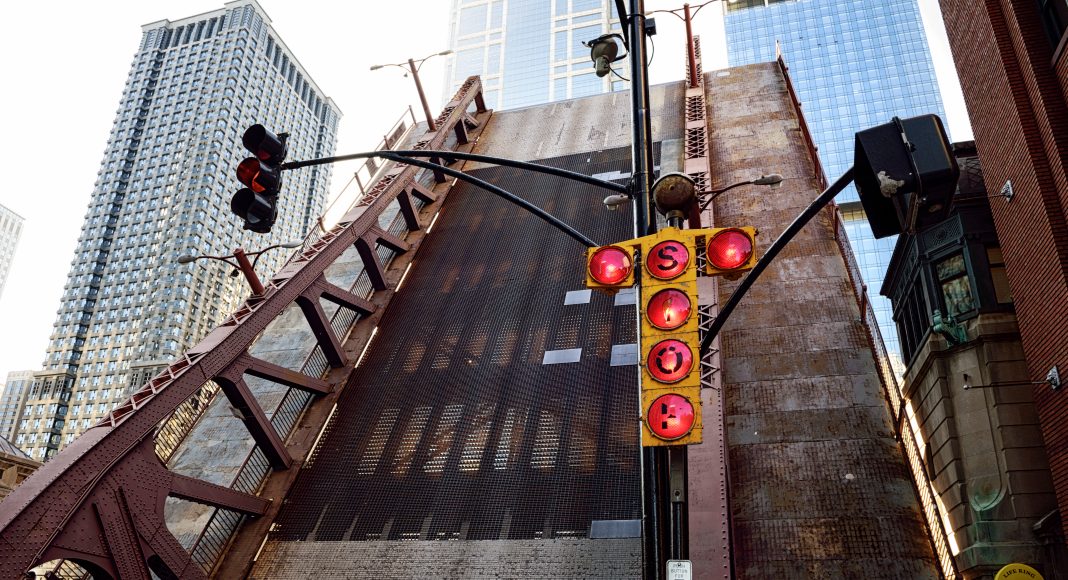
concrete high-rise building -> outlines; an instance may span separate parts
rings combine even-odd
[[[22,230],[23,218],[3,205],[0,205],[0,297],[7,282],[7,276]]]
[[[277,132],[289,132],[289,159],[332,156],[340,110],[317,86],[272,28],[268,17],[255,0],[235,0],[220,9],[175,21],[164,20],[145,25],[133,60],[88,209],[41,372],[37,376],[26,403],[34,411],[20,420],[15,442],[38,460],[51,456],[224,319],[248,291],[242,279],[229,277],[230,269],[214,260],[181,265],[175,261],[180,255],[227,255],[237,247],[252,249],[303,238],[315,224],[326,198],[330,169],[326,166],[287,173],[280,198],[278,221],[269,236],[246,233],[228,205],[239,186],[232,173],[237,163],[248,154],[239,142],[246,127],[259,122]],[[265,254],[257,266],[262,275],[272,274],[287,256],[278,250]]]
[[[486,106],[495,109],[509,109],[603,93],[616,88],[626,88],[629,84],[618,76],[596,77],[590,57],[590,49],[582,44],[608,32],[620,32],[613,0],[453,0],[450,23],[450,47],[455,53],[446,68],[445,97],[451,96],[470,75],[480,75],[484,83]],[[627,76],[628,60],[614,64],[616,70]]]
[[[857,0],[846,2],[835,0],[735,0],[724,4],[729,65],[734,66],[775,60],[778,46],[787,65],[828,179],[833,181],[853,164],[854,132],[889,122],[894,115],[903,118],[930,113],[945,116],[917,0]],[[897,237],[874,239],[855,190],[851,187],[837,197],[852,247],[862,270],[886,346],[899,361],[902,357],[889,300],[878,295]]]
[[[34,372],[31,370],[9,372],[6,377],[3,390],[0,394],[0,436],[9,440],[15,440],[15,429],[18,424],[20,415],[24,413],[24,405],[33,382]]]

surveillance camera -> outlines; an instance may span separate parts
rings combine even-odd
[[[629,196],[621,194],[614,194],[606,197],[603,201],[604,204],[608,210],[613,211],[617,209],[621,206],[630,202]]]

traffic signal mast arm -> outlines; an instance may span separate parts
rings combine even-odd
[[[597,243],[554,216],[525,200],[495,185],[460,171],[452,169],[438,161],[445,159],[460,159],[484,162],[504,166],[520,168],[565,178],[610,190],[630,196],[630,190],[628,186],[567,170],[526,162],[491,156],[452,151],[432,150],[392,150],[388,151],[375,151],[284,163],[279,167],[282,171],[343,161],[376,157],[429,169],[446,174],[484,189],[531,212],[587,247],[598,247]],[[413,157],[429,157],[431,161],[421,161]]]
[[[580,173],[533,163],[485,155],[455,151],[435,150],[390,150],[388,151],[375,151],[356,153],[347,155],[284,163],[281,167],[282,170],[294,169],[343,161],[379,157],[388,158],[392,156],[469,160],[490,163],[497,165],[520,168],[565,178],[630,195],[630,190],[628,186],[590,176]]]
[[[382,153],[378,156],[391,160],[441,172],[482,188],[529,211],[581,243],[590,248],[598,246],[598,244],[551,214],[531,203],[491,183],[457,170],[452,169],[440,164],[408,158],[398,155],[393,155]]]

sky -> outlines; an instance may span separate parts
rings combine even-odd
[[[0,303],[0,379],[9,371],[40,369],[83,219],[131,63],[141,37],[141,26],[164,19],[177,20],[223,7],[224,0],[58,0],[54,2],[13,2],[0,20],[0,48],[7,80],[0,112],[0,159],[4,159],[0,203],[27,219]],[[370,72],[371,65],[403,62],[447,49],[449,0],[391,0],[387,2],[322,0],[259,0],[278,34],[326,96],[331,97],[344,113],[339,127],[338,154],[372,149],[410,104],[418,117],[422,116],[412,80],[396,67]],[[947,113],[947,125],[954,141],[971,137],[936,0],[920,0]],[[649,77],[652,84],[682,80],[684,73],[684,29],[680,19],[660,13]],[[694,29],[702,38],[705,72],[726,66],[720,6],[708,5],[695,16]],[[433,111],[441,110],[445,56],[427,60],[419,74]],[[335,166],[331,195],[341,194],[356,165]],[[646,0],[646,11],[681,7],[680,0]]]

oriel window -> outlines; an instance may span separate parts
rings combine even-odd
[[[976,306],[963,254],[956,254],[938,263],[936,267],[936,275],[941,292],[947,315],[956,317],[962,314],[976,309]]]

